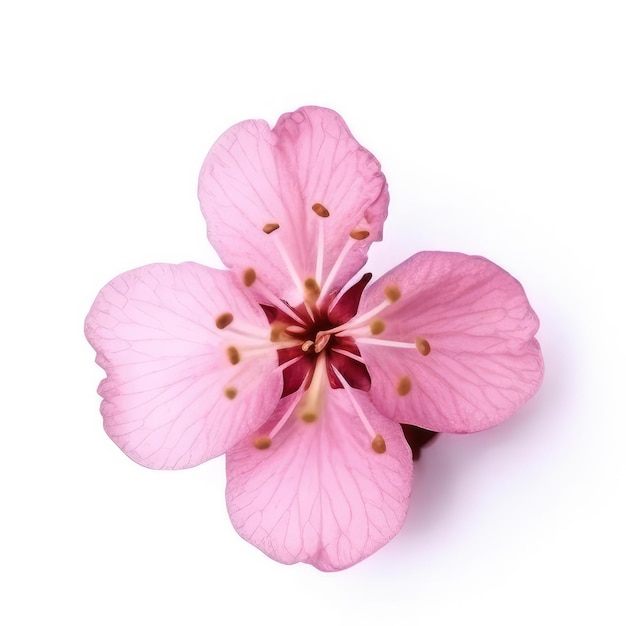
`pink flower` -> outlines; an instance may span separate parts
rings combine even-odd
[[[412,458],[400,422],[436,431],[464,433],[494,426],[512,414],[539,388],[543,370],[540,348],[534,337],[539,324],[519,282],[487,259],[440,251],[416,254],[369,286],[371,273],[358,277],[371,242],[380,240],[388,203],[387,184],[376,159],[355,141],[341,117],[328,109],[308,107],[282,116],[274,129],[258,120],[241,122],[221,136],[208,154],[200,174],[199,197],[210,240],[229,270],[215,270],[194,263],[149,265],[118,276],[99,293],[87,317],[85,333],[107,375],[98,388],[106,432],[129,457],[148,468],[189,468],[226,452],[227,507],[234,526],[241,536],[281,563],[307,562],[322,570],[339,570],[353,565],[386,544],[400,529],[406,516],[413,475]]]

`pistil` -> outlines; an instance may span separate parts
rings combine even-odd
[[[310,384],[302,399],[300,406],[298,408],[298,412],[302,420],[308,423],[316,421],[320,415],[324,404],[324,380],[326,373],[326,361],[325,354],[322,352],[316,360],[314,369]]]

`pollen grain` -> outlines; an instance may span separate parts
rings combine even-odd
[[[316,203],[312,205],[312,210],[319,216],[323,218],[329,217],[330,214],[328,210],[325,206],[320,203]]]
[[[305,296],[306,300],[312,303],[317,302],[321,292],[320,286],[314,278],[310,277],[304,281],[305,292]]]
[[[350,231],[350,237],[358,241],[366,239],[370,234],[370,232],[366,230],[362,230],[357,229]]]
[[[370,330],[373,335],[377,335],[382,333],[385,329],[385,324],[383,320],[377,318],[370,322]]]
[[[401,296],[401,291],[397,286],[393,285],[387,285],[384,290],[385,297],[392,303],[398,301]]]
[[[267,234],[270,234],[279,228],[279,224],[277,223],[268,223],[263,226],[263,232]]]
[[[431,347],[428,341],[421,337],[417,337],[415,341],[416,346],[418,350],[423,356],[427,356],[431,351]]]
[[[229,312],[225,312],[216,317],[215,322],[216,327],[221,330],[225,328],[232,323],[233,319],[233,315]]]
[[[234,387],[228,387],[224,390],[225,396],[229,399],[233,399],[237,396],[238,390]]]
[[[245,286],[248,287],[252,286],[253,284],[256,280],[256,273],[254,269],[253,268],[249,268],[244,271],[243,276],[243,281]]]
[[[229,346],[226,351],[229,362],[233,365],[239,364],[240,360],[240,354],[236,347],[232,346]]]
[[[410,392],[411,388],[411,382],[408,376],[403,376],[399,381],[397,387],[397,393],[401,396],[406,396]]]
[[[283,323],[276,322],[272,324],[270,332],[270,341],[275,343],[281,340],[285,337],[284,332],[287,326],[287,325]]]
[[[376,453],[381,454],[386,451],[386,444],[384,439],[381,434],[376,434],[372,441],[371,446]]]
[[[269,448],[271,445],[271,439],[267,436],[260,436],[253,440],[253,444],[257,449],[262,450]]]

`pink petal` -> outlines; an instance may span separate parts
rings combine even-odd
[[[276,560],[284,563],[307,562],[322,570],[332,571],[347,568],[373,553],[388,542],[401,528],[406,515],[413,474],[411,453],[399,426],[381,416],[362,391],[353,391],[375,431],[385,437],[386,451],[378,454],[371,448],[371,438],[357,416],[344,390],[328,390],[326,410],[317,422],[307,424],[294,415],[273,439],[270,448],[257,450],[247,438],[226,454],[228,509],[235,529],[248,541]],[[286,397],[279,406],[272,421],[260,433],[269,431],[291,399]]]
[[[316,107],[305,107],[281,117],[273,130],[263,120],[249,120],[234,126],[221,136],[208,154],[200,173],[199,196],[202,210],[207,222],[209,239],[226,265],[240,273],[253,267],[259,280],[277,295],[297,304],[302,299],[301,282],[312,276],[323,286],[347,242],[352,245],[340,269],[326,287],[325,292],[342,285],[365,263],[370,242],[381,239],[388,202],[387,185],[377,160],[354,139],[341,117],[332,110]],[[316,275],[320,227],[323,231],[321,273]],[[352,231],[368,231],[370,236],[358,241],[350,237]],[[311,208],[319,203],[329,211],[329,217],[322,217]],[[281,255],[280,246],[292,263],[294,277]],[[262,228],[270,223],[280,227],[267,235]]]
[[[220,454],[265,421],[280,398],[282,382],[274,349],[248,357],[243,348],[247,339],[233,332],[242,327],[258,329],[259,337],[268,336],[269,326],[263,310],[244,296],[230,272],[210,269],[193,263],[179,265],[154,264],[119,275],[99,293],[86,319],[85,334],[97,353],[96,362],[105,369],[107,376],[97,389],[103,398],[101,406],[105,430],[117,445],[136,462],[151,468],[182,468],[196,465]],[[217,329],[218,317],[226,313],[233,315],[233,321],[223,329]],[[226,351],[232,346],[238,349],[242,360],[233,366]]]
[[[396,348],[368,343],[368,338],[356,340],[372,377],[371,396],[374,404],[386,415],[398,421],[441,432],[470,432],[490,427],[507,418],[536,392],[543,377],[543,363],[539,345],[534,336],[538,328],[538,321],[520,284],[506,272],[486,259],[454,253],[424,252],[415,255],[388,273],[366,290],[361,303],[360,314],[385,301],[385,289],[389,286],[400,288],[401,297],[378,315],[386,329],[374,339],[407,342],[412,347]],[[426,339],[431,351],[424,356],[415,346],[416,337]]]

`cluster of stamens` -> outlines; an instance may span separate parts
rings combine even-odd
[[[367,238],[370,233],[365,227],[351,230],[348,241],[322,284],[324,230],[320,222],[316,276],[300,279],[284,248],[274,234],[281,227],[276,221],[264,224],[262,229],[274,243],[302,296],[302,302],[294,307],[277,297],[264,287],[253,267],[243,271],[242,281],[247,288],[256,285],[256,291],[268,300],[262,304],[270,325],[269,337],[259,335],[258,329],[245,328],[238,323],[230,312],[223,312],[215,317],[215,326],[233,341],[226,346],[226,358],[231,365],[238,366],[247,353],[270,350],[276,352],[283,379],[283,398],[292,397],[291,401],[285,403],[285,411],[268,434],[256,437],[252,445],[261,450],[270,447],[272,440],[293,415],[311,425],[322,416],[328,389],[343,389],[371,439],[371,447],[377,454],[385,453],[386,445],[382,435],[374,431],[352,389],[368,391],[371,384],[370,374],[355,341],[392,347],[417,349],[424,357],[430,353],[430,344],[425,338],[417,336],[414,343],[391,341],[378,337],[385,332],[386,324],[380,314],[400,299],[402,293],[396,285],[390,284],[384,289],[385,300],[369,311],[357,316],[358,307],[363,290],[371,278],[369,273],[347,288],[331,295],[328,291],[341,263],[354,243]],[[411,392],[411,378],[404,376],[397,383],[396,391],[401,397]],[[328,209],[320,203],[314,203],[310,209],[323,220],[331,215]],[[223,390],[227,399],[236,400],[238,388],[230,382]]]

